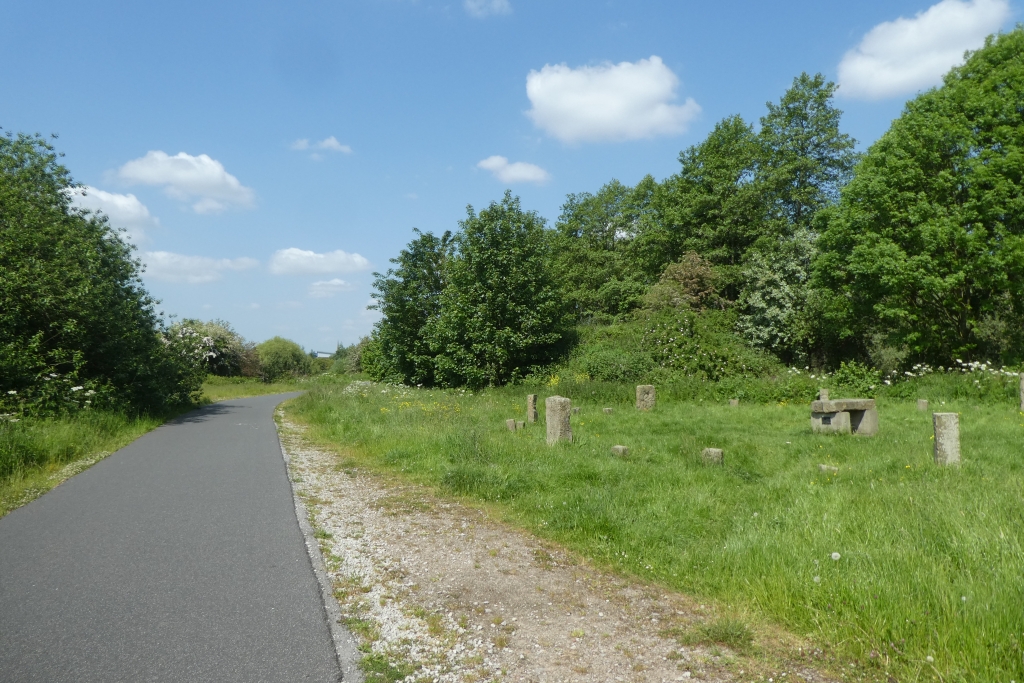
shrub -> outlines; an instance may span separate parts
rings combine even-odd
[[[298,376],[308,374],[312,371],[312,363],[309,357],[298,344],[278,336],[259,344],[256,348],[265,381],[271,382],[287,376]]]

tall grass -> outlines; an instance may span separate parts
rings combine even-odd
[[[655,411],[638,414],[632,407],[632,386],[587,383],[543,388],[514,387],[472,394],[374,386],[344,390],[339,386],[318,386],[290,405],[291,414],[311,426],[308,435],[320,442],[339,445],[369,466],[385,469],[452,494],[490,503],[518,524],[574,548],[599,563],[664,585],[747,609],[828,646],[863,672],[897,676],[899,680],[1024,681],[1024,418],[1005,394],[982,404],[955,399],[962,377],[930,378],[917,385],[937,410],[961,412],[963,464],[942,470],[932,464],[931,417],[909,401],[880,397],[881,430],[875,438],[812,435],[807,403],[746,404],[734,409],[719,400],[686,399],[681,388],[661,391]],[[552,447],[545,445],[543,421],[515,434],[505,429],[505,418],[525,418],[525,393],[572,395],[581,412],[573,417],[574,443]],[[704,465],[699,452],[707,446],[725,448],[725,466]],[[615,443],[632,448],[627,459],[610,455]],[[819,463],[839,467],[838,476],[819,472]]]

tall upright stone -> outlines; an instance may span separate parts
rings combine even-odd
[[[562,441],[572,442],[572,433],[570,424],[571,406],[571,399],[558,396],[551,396],[546,399],[545,404],[546,436],[548,445],[552,445]]]
[[[934,439],[934,460],[936,465],[944,466],[949,465],[959,465],[960,458],[959,413],[933,413]]]
[[[826,388],[819,388],[819,400],[824,401],[829,401],[829,390]]]
[[[655,405],[655,389],[654,385],[638,385],[636,388],[636,409],[646,411],[653,409]]]
[[[530,423],[536,423],[538,415],[537,406],[537,394],[531,394],[527,396],[527,406],[526,410],[527,416],[527,421]]]
[[[1020,401],[1020,411],[1024,413],[1024,373],[1020,373],[1019,378],[1020,385],[1019,389]]]

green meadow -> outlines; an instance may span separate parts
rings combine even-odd
[[[1005,395],[982,402],[954,398],[959,391],[929,378],[933,410],[960,412],[963,461],[959,467],[940,468],[933,465],[931,413],[919,411],[911,398],[879,398],[880,430],[876,437],[812,435],[806,400],[729,406],[724,399],[682,399],[683,391],[661,386],[657,408],[646,414],[633,409],[633,386],[590,382],[554,387],[509,387],[478,392],[414,389],[365,383],[320,385],[289,404],[289,414],[309,426],[308,436],[369,466],[490,507],[507,520],[579,552],[601,566],[714,601],[753,624],[778,624],[829,649],[854,676],[909,681],[1024,681],[1024,418]],[[573,444],[547,446],[543,421],[543,398],[555,394],[571,397],[581,411],[572,417]],[[539,393],[540,421],[515,433],[505,428],[506,418],[525,419],[525,394]],[[705,446],[725,449],[724,466],[705,465],[700,454]],[[631,448],[627,458],[610,454],[617,443]],[[820,463],[838,467],[838,475],[820,472]]]

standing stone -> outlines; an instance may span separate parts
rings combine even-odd
[[[825,464],[819,464],[819,472],[826,474],[838,474],[839,468],[834,466],[830,466]]]
[[[579,408],[581,407],[573,407],[572,410],[572,414],[579,414],[581,409]]]
[[[655,405],[655,389],[654,385],[638,385],[636,388],[636,409],[645,411],[652,410]]]
[[[614,455],[623,457],[628,456],[629,452],[629,448],[625,446],[620,445],[616,445],[611,447],[611,451]]]
[[[571,399],[558,396],[547,397],[545,404],[546,410],[546,437],[548,445],[552,445],[562,441],[572,442],[572,433],[570,424],[571,406]]]
[[[929,407],[929,403],[928,400],[922,399],[917,399],[917,409],[920,411],[927,411]]]
[[[538,415],[537,408],[537,395],[533,394],[527,395],[527,421],[534,424],[537,420]]]
[[[829,390],[826,388],[819,388],[819,400],[824,401],[829,400]]]
[[[525,428],[525,422],[523,421],[516,421],[516,430],[520,430]]]
[[[612,414],[613,410],[612,408],[604,408],[603,410],[604,414]]]
[[[959,465],[960,459],[959,413],[933,413],[934,439],[934,460],[936,465],[944,466],[949,465]]]
[[[1019,380],[1020,378],[1020,411],[1024,413],[1024,373],[1020,373]]]
[[[702,457],[705,462],[709,464],[720,465],[724,463],[724,459],[723,450],[718,448],[705,448],[702,452]]]
[[[730,399],[729,402],[730,407],[738,407],[739,405],[739,399]]]
[[[507,419],[505,422],[507,427],[510,431],[515,432],[517,427],[515,419]]]

